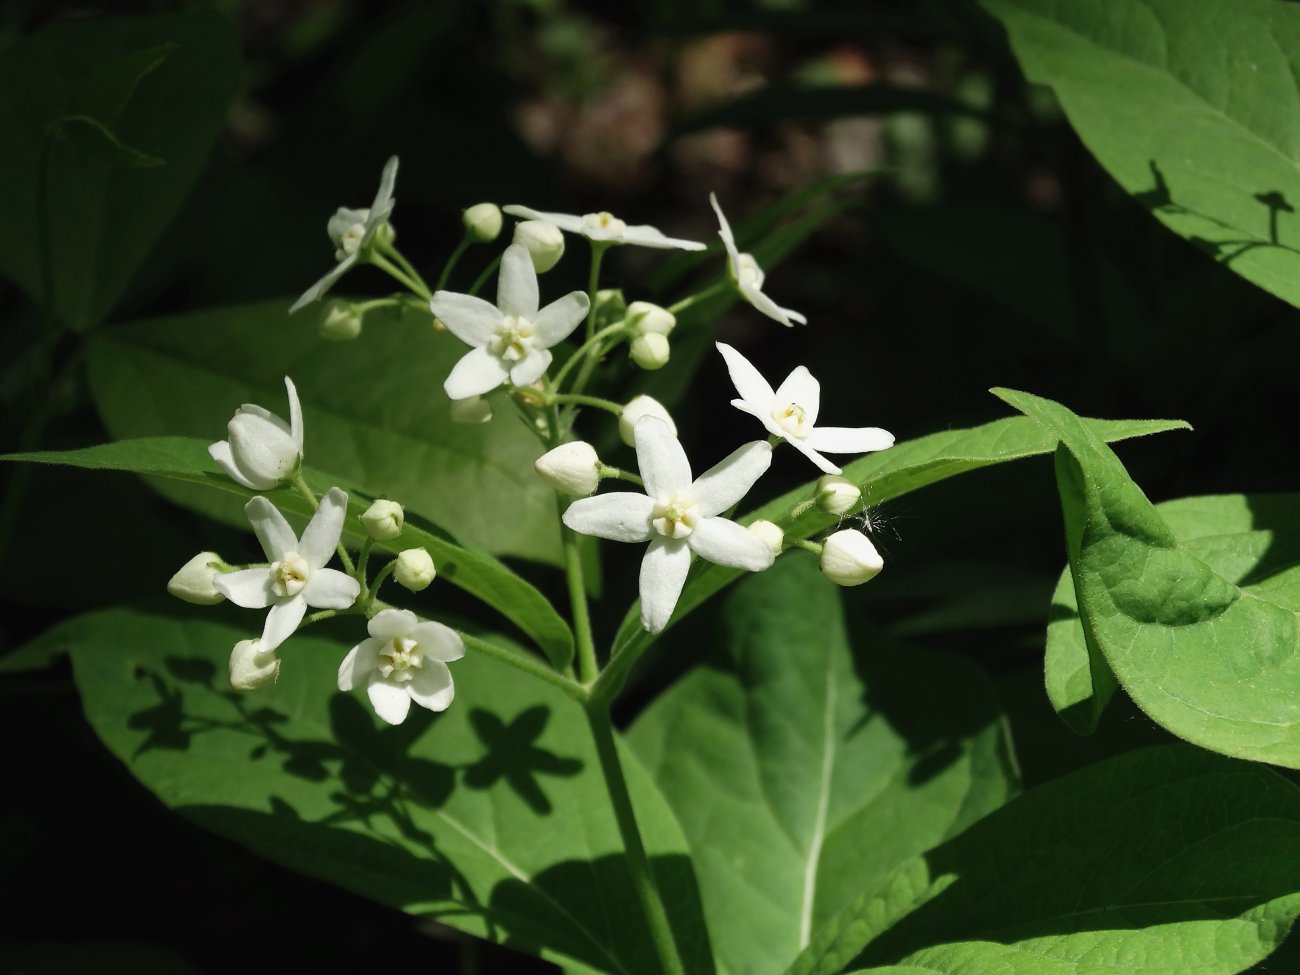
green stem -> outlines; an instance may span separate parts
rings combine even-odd
[[[662,971],[667,975],[684,975],[685,970],[679,954],[665,906],[657,886],[639,829],[618,753],[618,749],[607,712],[597,707],[587,706],[586,713],[602,771],[624,847],[625,858]]]
[[[798,547],[819,556],[821,555],[823,546],[821,544],[804,539],[791,539],[786,543],[791,547]]]
[[[611,478],[630,482],[643,487],[644,483],[643,479],[638,475],[622,469],[601,464],[600,469],[600,476],[603,478]]]
[[[559,388],[570,371],[588,356],[593,354],[603,342],[611,338],[616,337],[621,333],[630,333],[623,323],[619,322],[599,331],[583,344],[565,363],[557,373],[553,381],[554,387]]]
[[[585,405],[605,410],[617,416],[622,413],[623,405],[603,398],[588,395],[568,394],[553,394],[548,398],[548,402],[557,404]]]
[[[314,511],[318,510],[319,503],[314,493],[302,478],[301,473],[296,473],[290,483],[297,492],[307,500]],[[352,561],[341,541],[337,546],[337,551],[344,568],[348,575],[356,577],[356,570]]]
[[[439,291],[444,289],[452,272],[459,261],[472,242],[468,234],[466,234],[451,253],[440,274],[434,290]]]
[[[589,308],[586,323],[586,339],[590,341],[595,336],[595,323],[597,295],[599,288],[599,277],[604,255],[610,246],[608,243],[591,240],[591,260],[588,287]]]
[[[585,703],[588,696],[587,689],[576,682],[556,672],[542,662],[496,645],[467,633],[458,631],[468,649],[484,654],[554,686],[560,689],[577,702]]]
[[[427,301],[431,299],[432,295],[427,286],[422,281],[418,280],[418,274],[414,279],[380,254],[376,253],[370,256],[370,263],[384,271],[411,291]]]
[[[683,299],[665,309],[672,314],[677,315],[698,303],[719,294],[730,286],[730,281],[722,281],[699,292]]]
[[[356,567],[356,577],[361,587],[361,596],[364,601],[369,593],[367,582],[367,565],[374,541],[371,537],[367,536],[363,541],[359,551]]]
[[[500,264],[502,258],[498,255],[486,267],[475,280],[467,294],[473,295],[477,295],[490,277]]]
[[[396,558],[383,567],[376,576],[373,584],[369,587],[367,603],[369,605],[374,603],[381,585],[394,573],[397,565]]]
[[[561,522],[565,575],[569,593],[578,662],[579,677],[584,684],[589,685],[595,682],[599,674],[589,609],[586,596],[585,583],[578,537],[574,531]],[[556,494],[557,512],[562,517],[567,502]]]

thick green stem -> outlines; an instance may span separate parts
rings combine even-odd
[[[619,757],[613,730],[607,713],[603,708],[587,706],[586,713],[602,771],[624,847],[625,858],[662,971],[667,975],[684,975],[684,969],[662,898],[656,884],[637,823],[635,813]]]

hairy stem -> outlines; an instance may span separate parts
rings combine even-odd
[[[370,256],[370,262],[388,274],[411,291],[426,301],[431,299],[432,295],[427,286],[416,273],[414,278],[383,256],[377,253]]]

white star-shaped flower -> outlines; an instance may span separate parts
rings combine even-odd
[[[463,639],[451,628],[433,621],[421,621],[409,610],[385,609],[374,616],[368,623],[369,638],[353,647],[341,663],[338,673],[338,688],[345,692],[364,685],[376,713],[387,723],[396,725],[405,721],[412,701],[432,711],[444,711],[452,702],[454,695],[453,679],[447,664],[465,656]]]
[[[522,205],[508,205],[502,208],[505,213],[527,219],[545,221],[565,231],[582,235],[593,241],[614,244],[626,244],[661,249],[679,249],[691,251],[706,250],[706,245],[699,242],[669,237],[653,226],[647,225],[629,225],[608,212],[590,213],[583,215],[543,212]]]
[[[788,327],[792,327],[794,323],[807,324],[807,318],[800,313],[778,305],[761,290],[766,276],[751,254],[739,252],[730,226],[720,207],[715,194],[711,193],[709,198],[720,225],[719,235],[727,252],[729,273],[743,298],[763,314]]]
[[[303,424],[300,404],[296,389],[290,378],[286,376],[285,383],[288,395],[290,422],[286,422],[278,416],[255,404],[243,404],[228,424],[228,440],[211,443],[208,452],[233,480],[247,488],[258,491],[270,490],[292,476],[301,463],[303,454]]]
[[[245,507],[245,511],[271,566],[217,574],[213,581],[217,589],[238,606],[256,609],[270,607],[261,637],[261,651],[266,654],[274,650],[295,631],[309,607],[320,609],[346,609],[354,603],[361,589],[357,580],[342,572],[326,567],[339,543],[347,508],[347,493],[334,486],[325,495],[299,540],[280,512],[264,497],[254,497]]]
[[[449,399],[460,400],[486,394],[508,380],[516,387],[528,386],[543,375],[553,359],[549,348],[564,340],[587,317],[589,297],[581,291],[572,292],[540,309],[537,275],[526,247],[514,243],[505,250],[499,271],[497,305],[474,296],[438,290],[429,304],[434,315],[460,340],[475,348],[459,360],[443,385]]]
[[[674,433],[662,419],[646,415],[635,426],[637,459],[646,494],[613,492],[579,500],[570,505],[562,519],[574,531],[611,540],[627,542],[650,542],[642,563],[639,580],[642,627],[654,634],[662,631],[668,623],[687,577],[691,551],[710,562],[756,572],[772,566],[775,554],[765,541],[744,527],[719,515],[739,502],[771,464],[772,450],[764,440],[744,445],[701,476],[693,480],[688,460]]]
[[[375,236],[390,217],[395,205],[393,194],[399,159],[395,156],[388,160],[382,172],[380,186],[370,207],[365,209],[339,208],[328,222],[327,231],[331,240],[335,245],[335,259],[338,263],[300,297],[290,309],[290,314],[321,298],[343,274],[356,264],[362,251],[372,242]]]
[[[866,453],[890,448],[896,440],[892,434],[880,428],[816,427],[820,403],[820,384],[803,365],[796,367],[775,391],[750,362],[734,348],[719,342],[717,347],[725,359],[731,379],[741,398],[730,401],[733,406],[758,418],[771,434],[784,439],[806,456],[825,473],[839,475],[842,470],[828,461],[819,451],[834,453]]]

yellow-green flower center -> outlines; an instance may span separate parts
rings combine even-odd
[[[298,552],[285,553],[282,560],[272,563],[270,568],[273,592],[279,597],[284,598],[295,596],[304,589],[310,576],[311,566]]]
[[[517,362],[526,357],[532,347],[534,328],[531,322],[520,316],[509,315],[504,318],[490,344],[490,351],[501,359],[511,362]]]
[[[783,404],[779,404],[773,408],[772,415],[777,424],[784,430],[787,436],[802,439],[808,434],[811,425],[808,421],[807,411],[797,403],[790,402]]]
[[[658,533],[668,538],[679,539],[689,536],[698,522],[699,516],[695,503],[692,499],[680,495],[672,498],[656,502],[652,512],[652,525]]]
[[[421,667],[423,662],[423,652],[417,641],[409,637],[396,637],[383,645],[378,654],[378,668],[383,678],[391,678],[401,681],[410,681],[414,675],[412,671]]]

